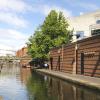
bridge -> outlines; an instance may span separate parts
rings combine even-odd
[[[14,56],[8,57],[10,56],[2,56],[1,55],[0,60],[8,60],[6,59],[11,60],[30,60],[30,57],[25,58],[27,57],[18,57]]]
[[[9,55],[15,55],[16,51],[17,50],[5,49],[0,48],[0,56],[2,56],[6,55],[4,56]]]
[[[15,50],[5,49],[0,49],[0,51],[6,51],[17,52]]]

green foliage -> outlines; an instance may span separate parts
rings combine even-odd
[[[49,77],[46,81],[45,78],[45,76],[42,76],[42,75],[35,72],[34,71],[32,75],[28,80],[26,86],[27,86],[27,90],[29,95],[29,100],[57,100],[58,95],[57,90],[55,94],[53,90],[52,91],[52,86],[50,86],[50,84]]]
[[[49,57],[48,54],[51,48],[60,46],[60,45],[70,42],[72,35],[71,36],[71,31],[68,30],[68,27],[69,25],[66,20],[62,13],[62,12],[57,13],[55,10],[52,10],[50,13],[45,19],[44,23],[35,31],[34,35],[30,37],[28,43],[27,42],[28,47],[28,51],[30,55],[34,58],[41,58],[45,59],[45,58],[47,59]]]

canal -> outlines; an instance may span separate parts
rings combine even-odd
[[[20,65],[16,64],[7,64],[2,67],[0,71],[0,100],[100,100],[100,91],[95,91],[90,89],[86,89],[85,87],[75,85],[66,81],[43,74],[31,71],[30,68],[20,68]]]

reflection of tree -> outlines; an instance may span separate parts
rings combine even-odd
[[[37,100],[57,100],[57,98],[58,94],[54,92],[58,92],[55,90],[56,91],[51,91],[52,89],[52,85],[49,85],[52,84],[52,81],[50,84],[50,81],[48,77],[46,80],[46,77],[41,75],[37,73],[33,73],[32,77],[29,78],[31,79],[29,79],[27,84],[27,88],[29,95],[30,100],[34,100],[32,99]]]
[[[27,89],[29,94],[29,98],[31,98],[28,100],[66,100],[67,98],[71,98],[68,100],[73,100],[73,93],[72,93],[73,91],[71,85],[69,87],[68,83],[67,85],[61,81],[61,80],[49,77],[48,76],[47,80],[44,80],[44,76],[41,75],[36,73],[33,73],[32,77],[29,78],[27,85]]]
[[[30,77],[30,78],[27,84],[27,89],[28,89],[29,95],[31,96],[29,98],[30,98],[30,100],[33,100],[34,97],[34,100],[48,100],[46,99],[46,92],[45,92],[46,91],[46,83],[43,81],[43,77],[40,76],[38,74],[35,74],[33,73],[33,77]],[[41,77],[41,78],[40,77]],[[41,78],[42,78],[42,79]]]

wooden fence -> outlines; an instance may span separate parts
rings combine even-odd
[[[57,48],[53,48],[50,52],[50,69],[53,70],[58,70],[63,72],[72,73],[80,74],[88,76],[96,77],[100,77],[100,35],[91,37],[81,40],[76,43],[74,43],[67,45],[62,46]]]

